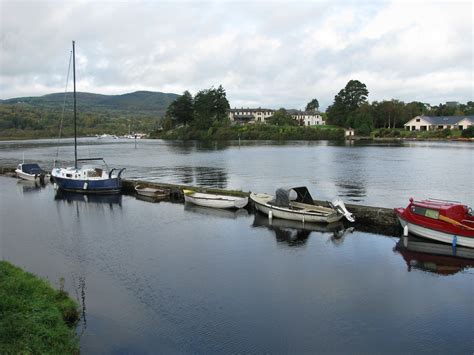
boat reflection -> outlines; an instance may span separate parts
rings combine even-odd
[[[264,227],[274,232],[278,242],[285,243],[291,246],[302,246],[306,243],[311,233],[315,232],[323,234],[330,233],[329,241],[336,245],[342,244],[347,234],[351,233],[355,228],[345,228],[341,221],[329,224],[305,223],[294,221],[275,218],[271,220],[265,215],[261,213],[255,213],[254,220],[252,226],[255,227]]]
[[[57,189],[54,200],[59,201],[63,201],[69,204],[77,203],[98,204],[108,205],[113,208],[113,205],[117,205],[121,207],[122,201],[122,194],[97,195],[99,194],[83,194],[58,190]]]
[[[240,209],[234,210],[220,209],[200,206],[189,203],[185,203],[184,207],[185,211],[200,214],[204,216],[217,217],[221,218],[234,219],[248,216],[248,211],[242,208]]]
[[[452,275],[469,268],[474,267],[474,249],[459,247],[454,247],[450,245],[433,242],[428,240],[419,238],[410,235],[407,237],[401,237],[393,250],[401,254],[407,265],[407,270],[410,272],[412,268],[440,275]]]
[[[47,186],[45,182],[36,181],[18,180],[17,184],[22,190],[23,194],[38,192],[43,188]]]

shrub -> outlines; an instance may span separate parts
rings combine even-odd
[[[474,125],[473,127],[472,125],[467,128],[463,130],[462,129],[461,136],[464,138],[474,138]]]

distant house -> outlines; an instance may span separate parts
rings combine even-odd
[[[474,116],[416,116],[405,124],[404,123],[405,130],[414,131],[430,131],[440,129],[458,129],[462,130],[474,124]]]
[[[291,115],[293,119],[297,121],[300,125],[309,126],[320,125],[324,125],[325,123],[321,115],[317,112],[310,111],[288,110],[287,112]]]
[[[351,139],[353,136],[354,138],[355,132],[353,128],[347,128],[349,129],[345,129],[345,138],[347,139]]]
[[[255,123],[266,123],[266,119],[267,120],[272,117],[275,111],[271,109],[257,108],[234,108],[229,110],[228,114],[231,122],[243,124],[248,123],[250,124]],[[324,125],[325,121],[323,120],[321,115],[317,112],[304,111],[294,110],[292,109],[287,111],[292,117],[295,120],[301,125],[309,126],[320,125]]]
[[[236,123],[257,123],[255,122],[265,123],[266,120],[273,116],[274,110],[270,109],[256,108],[233,108],[235,109],[230,109],[228,113],[230,121]]]

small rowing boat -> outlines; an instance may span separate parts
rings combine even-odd
[[[197,205],[206,207],[219,208],[242,208],[246,206],[248,202],[248,197],[240,197],[227,195],[223,195],[208,193],[201,193],[190,190],[183,190],[185,201]]]
[[[157,188],[148,187],[141,185],[136,185],[135,188],[136,193],[141,196],[150,197],[156,199],[167,198],[170,194],[169,190]]]

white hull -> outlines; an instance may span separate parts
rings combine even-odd
[[[39,176],[26,173],[18,169],[16,169],[15,172],[17,177],[24,180],[29,181],[35,181],[39,180]],[[47,182],[49,180],[50,176],[51,175],[47,174],[45,176],[45,180],[43,181]]]
[[[294,210],[289,208],[274,206],[267,203],[273,197],[265,194],[256,194],[252,193],[251,198],[254,202],[257,210],[269,215],[271,210],[272,217],[303,222],[304,223],[310,222],[311,223],[331,223],[336,222],[342,219],[343,215],[339,214],[336,212],[328,214],[318,213],[308,211],[300,210],[302,211]]]
[[[17,176],[18,177],[24,180],[31,181],[35,181],[37,177],[34,175],[29,174],[25,173],[20,170],[16,169],[15,172]]]
[[[168,193],[163,190],[152,188],[142,187],[136,186],[135,189],[137,194],[141,196],[150,197],[154,198],[165,197],[169,195],[169,193]]]
[[[454,235],[431,229],[415,224],[408,222],[399,216],[399,220],[403,228],[408,225],[408,231],[415,235],[444,243],[453,244],[454,237],[457,237],[456,245],[474,248],[474,238],[470,238],[458,235]]]
[[[238,197],[222,195],[218,195],[198,193],[193,193],[192,195],[186,194],[184,196],[186,202],[201,206],[208,207],[225,209],[230,208],[242,208],[246,206],[248,202],[248,197]]]

